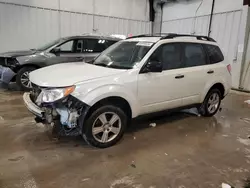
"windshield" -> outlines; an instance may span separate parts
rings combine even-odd
[[[42,51],[46,50],[57,44],[62,40],[60,39],[56,39],[58,40],[55,40],[40,47],[35,50]]]
[[[129,69],[133,68],[136,63],[140,62],[149,50],[153,44],[154,43],[146,42],[136,42],[122,41],[113,45],[109,48],[106,50],[99,56],[94,60],[93,64],[112,68]]]

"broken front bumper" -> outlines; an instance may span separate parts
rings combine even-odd
[[[35,118],[37,122],[41,122],[46,124],[50,124],[58,120],[60,121],[61,125],[71,129],[72,128],[80,127],[79,131],[80,129],[81,131],[85,118],[85,117],[89,109],[89,106],[83,103],[77,99],[71,96],[68,96],[68,97],[50,104],[42,104],[42,107],[37,106],[34,102],[34,96],[30,93],[27,92],[23,94],[23,99],[26,106],[30,112],[36,116],[36,118]]]
[[[30,112],[36,116],[37,116],[41,118],[45,117],[44,116],[43,114],[44,112],[44,111],[34,103],[33,102],[30,97],[30,93],[24,93],[23,95],[23,99],[26,106]]]
[[[11,70],[10,68],[6,67],[4,67],[0,65],[0,82],[2,82],[6,84],[10,84],[9,83],[16,74],[16,73]]]

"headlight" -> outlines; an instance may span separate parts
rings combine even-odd
[[[5,65],[8,67],[13,68],[19,65],[18,61],[14,58],[6,58]]]
[[[48,89],[43,89],[40,95],[37,100],[38,104],[39,102],[44,103],[49,103],[54,102],[67,96],[72,93],[75,89],[75,86],[69,86],[71,87],[64,88]]]

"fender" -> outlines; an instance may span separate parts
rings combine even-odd
[[[90,89],[85,92],[81,92],[76,90],[77,91],[71,94],[73,95],[80,100],[90,106],[92,106],[101,100],[110,97],[120,97],[124,99],[129,103],[132,113],[132,118],[138,116],[139,112],[139,105],[136,99],[135,93],[134,93],[130,90],[120,85],[116,84],[110,84],[106,85],[103,85],[90,90]]]
[[[225,90],[225,92],[224,97],[226,93],[227,95],[228,89],[228,88],[226,84],[226,78],[225,78],[221,76],[217,77],[216,77],[211,80],[208,80],[210,81],[206,83],[204,90],[201,96],[200,103],[202,103],[205,99],[206,96],[209,91],[214,85],[218,83],[222,84]]]

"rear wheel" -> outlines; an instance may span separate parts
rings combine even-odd
[[[32,85],[29,78],[29,73],[35,70],[37,68],[33,67],[24,67],[20,69],[17,74],[16,78],[16,82],[20,90],[28,91],[29,90],[32,88]]]
[[[206,117],[210,117],[216,114],[220,107],[221,102],[222,98],[221,93],[218,89],[214,89],[210,90],[205,99],[200,108],[200,113],[201,115]]]
[[[118,107],[111,105],[106,105],[99,108],[93,112],[87,120],[85,125],[83,127],[83,136],[86,141],[92,145],[96,147],[102,148],[106,148],[112,146],[118,142],[122,137],[126,128],[127,124],[127,117],[123,110]]]

